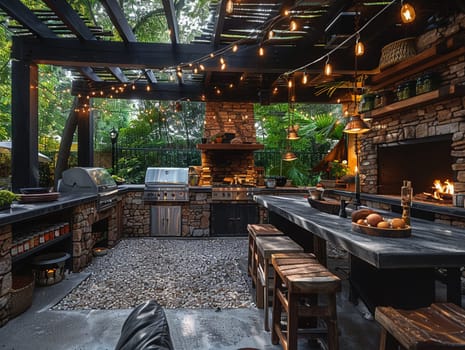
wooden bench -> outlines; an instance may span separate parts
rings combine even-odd
[[[257,307],[263,304],[264,312],[264,326],[266,331],[270,331],[269,324],[269,294],[272,287],[271,283],[273,275],[272,271],[271,260],[272,254],[279,253],[286,253],[303,252],[303,248],[287,236],[280,235],[282,236],[262,236],[256,237],[257,253],[257,280],[256,297]]]
[[[336,304],[336,293],[341,290],[341,280],[316,260],[313,255],[287,254],[273,254],[272,263],[275,273],[272,318],[272,344],[278,344],[279,340],[284,350],[297,350],[298,335],[304,335],[310,338],[319,338],[325,341],[330,350],[338,350],[338,334]],[[326,327],[320,327],[319,319],[325,321]],[[282,323],[283,317],[287,322]]]
[[[284,235],[284,233],[271,224],[247,224],[248,238],[248,274],[252,280],[252,285],[255,289],[257,278],[257,258],[256,237],[259,236],[275,236]],[[261,308],[264,306],[260,305],[259,307]]]
[[[382,326],[379,350],[398,349],[399,344],[404,349],[412,350],[416,349],[429,350],[442,350],[446,349],[465,350],[465,310],[452,303],[433,303],[430,307],[426,307],[413,310],[403,310],[390,307],[378,306],[375,311],[375,319]]]

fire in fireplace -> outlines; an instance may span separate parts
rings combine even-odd
[[[449,179],[450,184],[454,179],[454,173],[452,169],[453,159],[451,153],[452,135],[442,135],[431,137],[406,140],[378,145],[378,194],[399,195],[401,186],[403,180],[410,180],[415,194],[428,193],[432,192],[432,185],[436,179]]]

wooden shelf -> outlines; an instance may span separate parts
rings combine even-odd
[[[28,257],[49,247],[72,237],[72,234],[73,233],[69,232],[65,234],[48,241],[37,246],[27,251],[12,257],[12,263],[15,263]]]
[[[463,35],[457,35],[457,36],[449,38],[442,43],[425,50],[414,56],[408,58],[390,67],[371,77],[370,81],[367,82],[367,86],[373,91],[381,90],[386,87],[391,86],[414,75],[436,67],[437,66],[455,58],[465,54],[465,46],[463,45],[464,39]]]
[[[403,100],[369,111],[360,114],[364,118],[374,118],[378,117],[394,112],[398,112],[402,110],[423,104],[430,103],[446,98],[457,96],[461,96],[465,95],[465,86],[450,85],[444,87]]]
[[[197,149],[208,151],[251,151],[260,150],[264,148],[264,144],[240,144],[220,143],[212,143],[208,144],[197,144]]]

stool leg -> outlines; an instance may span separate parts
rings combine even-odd
[[[292,294],[289,290],[288,295],[288,313],[287,317],[288,321],[287,328],[287,346],[286,350],[297,350],[298,338],[298,311],[299,297],[293,293]]]
[[[392,337],[390,333],[385,330],[387,329],[382,328],[381,331],[380,335],[380,339],[379,350],[398,350],[400,345],[396,340],[394,337]]]
[[[272,307],[272,315],[271,340],[274,345],[279,344],[279,337],[276,329],[281,329],[281,318],[282,308],[280,299],[278,297],[277,292],[282,282],[280,277],[278,273],[275,273],[274,276],[273,300]]]
[[[339,350],[338,333],[337,317],[336,304],[336,294],[332,294],[328,296],[328,306],[330,314],[328,325],[327,324],[328,330],[328,342],[329,350]]]
[[[264,276],[265,274],[264,282],[264,286],[263,291],[264,295],[263,299],[264,309],[264,327],[266,331],[270,331],[269,322],[269,280],[270,268],[269,266],[270,262],[265,257],[264,262]]]

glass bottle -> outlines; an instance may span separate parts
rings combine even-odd
[[[413,190],[411,185],[411,181],[404,180],[401,189],[401,198],[402,214],[402,218],[407,225],[410,225],[410,211],[413,194]]]

